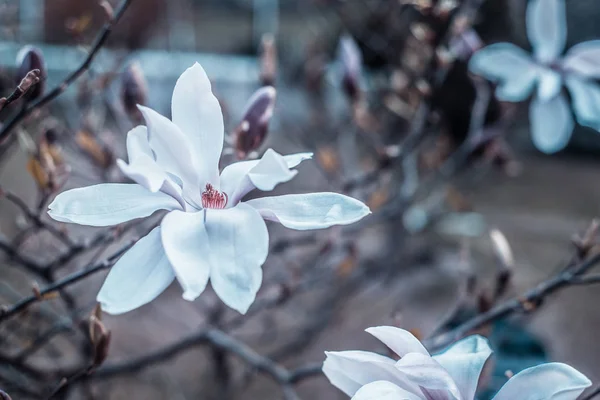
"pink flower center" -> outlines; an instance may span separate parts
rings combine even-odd
[[[228,201],[228,197],[226,193],[221,192],[217,190],[209,183],[207,183],[205,189],[201,195],[202,205],[203,208],[224,209]]]

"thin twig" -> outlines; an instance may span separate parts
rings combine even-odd
[[[108,38],[114,26],[120,19],[133,0],[123,0],[123,1],[112,17],[105,24],[95,39],[87,56],[77,69],[64,79],[64,81],[57,86],[51,91],[36,101],[22,108],[15,116],[5,123],[0,131],[0,145],[4,143],[10,135],[14,127],[35,110],[44,106],[59,96],[76,80],[87,70],[99,51],[103,46]]]

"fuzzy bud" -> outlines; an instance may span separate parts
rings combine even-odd
[[[361,92],[361,85],[360,83],[362,71],[362,55],[359,47],[352,37],[348,35],[344,35],[340,40],[338,50],[338,57],[342,70],[342,82],[343,90],[351,101],[355,102],[359,99]]]
[[[121,77],[122,89],[121,96],[124,108],[130,118],[137,123],[141,122],[142,118],[141,114],[137,106],[138,104],[143,105],[146,103],[148,90],[145,77],[139,63],[135,62],[127,66],[123,72]]]
[[[25,96],[27,100],[32,101],[42,96],[44,91],[44,82],[47,75],[47,71],[42,53],[40,49],[29,45],[24,47],[18,52],[16,62],[17,71],[15,77],[15,83],[24,91],[23,93],[27,92]]]
[[[256,91],[247,103],[247,107],[241,122],[234,131],[236,155],[241,159],[245,158],[250,152],[258,149],[263,142],[268,132],[268,126],[272,116],[273,112],[276,95],[276,90],[270,86],[266,86]]]
[[[0,400],[12,400],[10,396],[5,392],[1,390],[0,391]]]
[[[261,40],[260,72],[260,80],[263,86],[274,86],[277,72],[277,52],[273,35],[269,34],[264,34]]]
[[[92,369],[99,366],[107,359],[111,338],[111,333],[100,319],[96,317],[95,311],[89,318],[89,326],[90,338],[94,351],[92,362]]]

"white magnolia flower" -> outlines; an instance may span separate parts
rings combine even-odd
[[[478,335],[468,337],[454,344],[443,353],[431,356],[422,344],[408,331],[396,327],[381,326],[365,330],[381,341],[401,358],[397,361],[375,353],[359,351],[326,352],[327,357],[322,368],[331,383],[355,400],[474,400],[480,374],[491,351],[486,339]],[[575,400],[591,383],[585,376],[570,366],[560,363],[547,363],[521,371],[510,379],[495,396],[494,400]]]
[[[499,43],[488,46],[475,53],[470,62],[469,67],[471,71],[498,83],[496,94],[497,98],[504,101],[516,102],[525,100],[537,85],[537,90],[530,106],[530,122],[533,142],[540,151],[551,153],[561,150],[567,145],[573,131],[574,123],[567,98],[561,91],[564,82],[571,96],[573,108],[578,123],[600,131],[600,87],[593,80],[600,78],[600,41],[587,41],[574,46],[560,59],[566,43],[567,32],[565,0],[530,0],[528,4],[526,18],[528,36],[534,50],[533,59],[522,49],[510,43]]]
[[[268,254],[268,233],[264,219],[276,221],[289,228],[301,230],[319,229],[356,222],[371,212],[366,205],[355,199],[337,193],[314,193],[265,197],[242,202],[242,198],[253,189],[271,190],[278,184],[291,180],[297,173],[293,168],[303,161],[312,157],[312,152],[281,156],[269,148],[260,160],[238,162],[228,166],[219,174],[218,165],[223,145],[224,133],[223,117],[219,103],[212,93],[210,81],[202,67],[197,63],[182,74],[175,86],[172,101],[172,121],[147,107],[139,106],[147,125],[133,128],[127,136],[128,164],[118,159],[118,167],[137,184],[103,184],[70,190],[57,196],[49,207],[50,216],[59,221],[95,226],[108,226],[148,216],[158,210],[169,210],[160,225],[139,241],[113,266],[97,297],[105,311],[114,314],[127,312],[153,300],[176,278],[183,289],[183,298],[192,301],[203,292],[210,277],[212,287],[226,305],[244,314],[254,300],[262,281],[262,266]]]

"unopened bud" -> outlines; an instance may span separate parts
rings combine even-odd
[[[271,119],[273,112],[276,95],[276,91],[272,86],[267,86],[256,91],[247,103],[247,107],[241,122],[234,131],[235,145],[237,156],[241,159],[245,158],[250,152],[258,149],[263,142],[268,132],[268,125]]]
[[[490,238],[493,246],[494,252],[498,260],[503,268],[513,269],[515,263],[512,251],[508,241],[505,236],[500,230],[496,229],[492,229],[489,233]]]
[[[354,102],[359,99],[361,91],[361,85],[360,83],[362,71],[362,55],[359,47],[352,37],[348,35],[344,35],[340,40],[338,51],[338,57],[341,64],[342,72],[342,83],[343,89],[350,100]]]
[[[261,43],[260,72],[260,80],[263,86],[274,86],[277,72],[277,52],[273,35],[269,34],[265,34],[262,38]]]
[[[92,368],[98,367],[104,362],[108,355],[111,337],[111,333],[105,326],[102,321],[97,318],[93,313],[89,318],[90,330],[90,340],[93,346],[94,351],[92,363]]]
[[[1,390],[0,391],[0,400],[12,400],[10,396],[5,392]]]
[[[32,101],[40,97],[44,91],[44,83],[46,76],[46,68],[43,56],[40,49],[29,45],[24,47],[18,52],[16,62],[17,72],[16,70],[15,83],[26,92],[25,98],[30,101]]]
[[[122,74],[122,100],[124,108],[130,118],[137,123],[143,119],[137,106],[138,104],[143,105],[146,103],[148,90],[145,77],[139,63],[135,62],[126,67]]]

